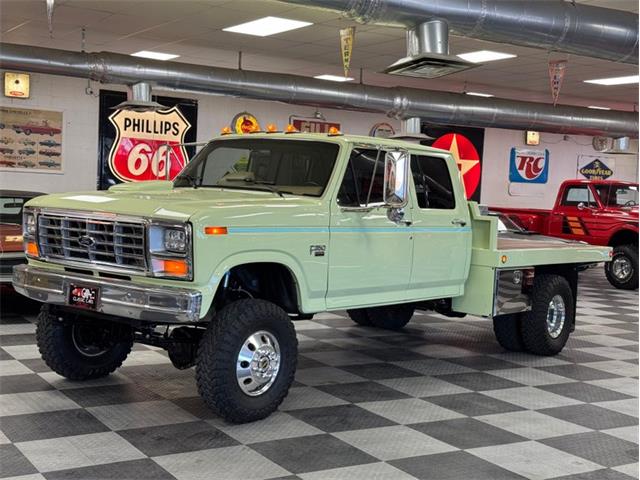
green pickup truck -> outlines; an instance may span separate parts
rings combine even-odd
[[[365,328],[402,329],[418,308],[453,317],[469,314],[491,318],[498,342],[506,349],[550,356],[561,351],[574,328],[578,270],[586,265],[610,260],[611,248],[499,230],[499,218],[482,214],[477,204],[466,200],[456,163],[448,152],[397,140],[335,134],[260,133],[223,135],[204,146],[173,182],[155,181],[118,185],[107,190],[49,195],[30,200],[24,214],[24,238],[28,264],[14,268],[14,289],[44,303],[37,324],[37,343],[47,366],[68,379],[83,380],[108,375],[122,364],[136,341],[165,348],[177,369],[195,366],[197,386],[207,405],[230,422],[245,422],[267,417],[283,401],[293,380],[297,361],[297,342],[292,320],[310,318],[317,312],[346,309],[353,321]]]

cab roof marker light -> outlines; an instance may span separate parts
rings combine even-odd
[[[278,132],[277,127],[275,124],[271,123],[267,125],[266,129],[266,133],[276,133]]]
[[[230,127],[228,126],[226,126],[221,129],[221,135],[228,135],[233,133]]]
[[[290,124],[289,124],[286,126],[285,133],[289,134],[294,133],[299,133],[299,131],[294,125]]]
[[[342,132],[337,128],[334,126],[329,127],[328,136],[338,136],[342,135]]]

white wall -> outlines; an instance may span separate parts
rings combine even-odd
[[[0,188],[6,188],[47,192],[57,192],[77,190],[95,190],[97,180],[98,124],[99,98],[85,94],[87,82],[83,80],[49,75],[31,74],[31,99],[18,99],[0,98],[0,106],[23,107],[63,111],[63,174],[0,171]],[[281,128],[287,125],[290,114],[308,116],[314,112],[314,108],[289,105],[274,102],[258,101],[221,96],[195,95],[188,93],[171,93],[159,91],[160,95],[187,98],[197,98],[198,104],[197,141],[206,141],[219,134],[222,128],[229,125],[234,115],[245,110],[255,115],[264,127],[269,123],[274,123]],[[354,134],[367,134],[374,123],[387,122],[399,130],[399,122],[380,115],[325,109],[321,109],[327,120],[339,122],[343,131]],[[103,88],[113,90],[125,90],[120,86],[103,86]],[[91,83],[96,92],[101,88],[98,84]]]
[[[496,129],[485,129],[482,180],[481,203],[492,206],[535,208],[552,208],[559,186],[565,179],[584,178],[577,171],[577,163],[578,155],[597,155],[614,158],[615,167],[608,164],[614,171],[613,179],[637,181],[638,175],[638,155],[622,155],[600,154],[592,148],[592,137],[569,135],[566,141],[564,135],[541,133],[540,145],[535,147],[527,147],[524,142],[524,132],[512,130]],[[509,187],[509,166],[511,147],[549,150],[549,175],[547,184],[513,184]],[[637,140],[631,143],[637,153]]]
[[[49,75],[33,74],[31,78],[31,98],[26,100],[0,97],[0,106],[9,106],[60,110],[64,112],[63,146],[64,174],[60,174],[0,171],[0,188],[8,188],[52,192],[95,189],[97,176],[98,122],[98,98],[85,94],[86,81]],[[548,148],[550,152],[550,169],[549,182],[540,189],[536,196],[510,196],[508,190],[509,153],[512,146],[523,147],[524,133],[519,131],[495,129],[486,129],[483,158],[482,203],[499,206],[515,206],[547,208],[552,205],[558,186],[564,179],[576,177],[576,162],[578,154],[596,154],[591,146],[591,137],[570,136],[570,140],[564,141],[562,135],[541,134],[541,148]],[[313,108],[219,96],[195,95],[188,93],[175,93],[174,96],[198,99],[198,141],[205,141],[218,134],[223,127],[228,125],[235,114],[245,110],[254,114],[262,124],[275,123],[282,128],[291,114],[308,115],[313,114]],[[373,124],[383,121],[390,123],[399,131],[399,122],[377,115],[345,111],[321,109],[328,121],[340,122],[344,132],[355,134],[367,134]],[[623,179],[636,179],[638,174],[638,156],[617,156],[615,163],[615,177]],[[104,86],[108,89],[123,90],[122,86]],[[94,83],[92,87],[97,91],[100,86]],[[161,95],[169,95],[162,90]]]

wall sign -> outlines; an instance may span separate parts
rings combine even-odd
[[[183,143],[186,132],[190,129],[191,125],[176,106],[165,110],[145,112],[139,112],[124,110],[118,110],[109,116],[109,120],[116,129],[116,136],[110,151],[108,161],[110,169],[114,176],[124,182],[166,179],[168,168],[170,180],[174,178],[186,164],[188,160],[186,149],[182,146],[178,147],[176,145]]]
[[[243,134],[250,133],[254,131],[259,131],[260,127],[259,123],[255,116],[248,112],[242,112],[234,116],[231,123],[231,127],[234,132],[239,134]]]
[[[4,95],[8,97],[21,98],[30,98],[30,75],[24,73],[4,72]]]
[[[603,180],[609,178],[614,174],[615,160],[610,157],[583,155],[578,155],[577,172],[584,177],[593,180]]]
[[[62,112],[22,108],[0,107],[0,169],[11,171],[26,171],[31,172],[38,171],[52,173],[61,173],[63,169],[62,140],[63,116]]]
[[[313,133],[328,133],[330,128],[334,127],[338,130],[340,130],[340,123],[331,122],[327,122],[319,120],[309,119],[298,119],[294,118],[292,121],[293,126],[300,132]]]
[[[369,135],[373,137],[388,138],[396,134],[394,127],[390,124],[385,122],[380,123],[376,123],[370,130]]]
[[[521,149],[513,147],[510,153],[510,162],[509,181],[516,183],[539,183],[537,184],[547,183],[549,166],[549,153],[548,149],[540,150]]]
[[[197,111],[197,101],[172,97],[155,97],[153,99],[163,105],[168,106],[166,110],[155,112],[136,112],[112,109],[127,98],[126,93],[113,91],[100,90],[99,131],[98,189],[106,189],[113,185],[123,182],[162,179],[166,179],[165,151],[167,142],[171,145],[196,141]],[[195,147],[171,147],[170,178],[173,178],[195,152]]]

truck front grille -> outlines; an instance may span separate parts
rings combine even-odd
[[[145,229],[143,223],[106,219],[78,217],[71,215],[42,213],[38,217],[38,234],[40,254],[44,258],[94,264],[113,268],[140,271],[146,271],[147,267],[145,252]]]

